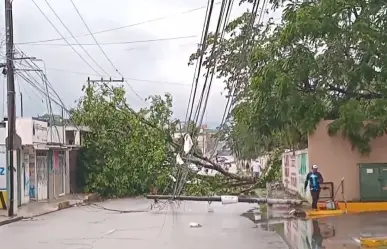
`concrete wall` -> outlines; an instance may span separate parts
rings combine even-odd
[[[364,163],[387,163],[387,136],[374,139],[371,143],[372,151],[368,156],[362,156],[356,149],[352,149],[351,143],[340,135],[332,137],[328,135],[328,125],[333,121],[322,121],[316,128],[315,132],[309,135],[308,142],[308,149],[292,152],[287,152],[282,155],[282,160],[283,184],[290,192],[297,193],[310,201],[310,195],[309,190],[303,192],[303,187],[306,175],[310,171],[312,164],[318,164],[319,170],[323,175],[325,182],[333,182],[334,193],[339,186],[343,177],[345,186],[345,196],[347,201],[360,201],[359,172],[359,164]],[[341,194],[334,198],[339,201],[343,199]]]
[[[360,198],[359,175],[359,168],[358,164],[363,163],[387,163],[387,136],[374,139],[371,143],[372,147],[372,152],[367,156],[362,156],[356,149],[352,150],[352,146],[350,142],[339,135],[332,137],[328,135],[328,125],[333,121],[322,121],[317,127],[314,133],[309,135],[308,149],[309,165],[317,164],[321,173],[322,173],[326,182],[334,182],[334,188],[338,187],[343,176],[345,179],[345,196],[348,201],[358,201]],[[341,200],[341,195],[336,199]]]
[[[304,191],[304,185],[306,178],[307,173],[310,171],[310,167],[308,157],[308,149],[303,150],[293,151],[289,151],[282,154],[282,182],[287,190],[293,194],[298,194],[307,200],[311,201],[311,197],[309,189],[309,185],[307,191]]]
[[[33,128],[33,122],[31,118],[17,118],[16,121],[16,131],[18,135],[22,138],[24,144],[32,144],[33,142],[33,137],[32,133],[33,131],[32,126]],[[2,128],[0,128],[0,144],[5,144],[5,140],[8,134],[8,131],[6,127]],[[38,124],[44,125],[45,122],[40,123],[40,121]],[[40,136],[41,135],[38,131],[38,135]]]
[[[81,135],[82,131],[88,131],[87,127],[63,126],[55,126],[49,127],[47,122],[43,121],[36,120],[31,118],[16,118],[16,130],[17,134],[21,137],[23,145],[34,145],[38,147],[44,147],[48,143],[53,143],[68,144],[68,139],[66,139],[66,132],[74,132],[74,136],[75,140],[73,145],[80,146],[82,142]],[[5,139],[7,136],[8,132],[7,128],[0,128],[0,144],[5,144]]]
[[[38,147],[44,147],[47,143],[54,142],[59,142],[63,143],[63,127],[58,127],[53,128],[49,127],[47,122],[35,120],[31,118],[16,118],[16,133],[20,136],[23,145],[34,145]],[[5,139],[8,134],[8,130],[6,127],[0,129],[0,144],[5,144]],[[57,130],[60,131],[58,134]]]

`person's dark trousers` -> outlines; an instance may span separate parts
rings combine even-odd
[[[318,199],[319,201],[320,190],[311,190],[312,202],[312,209],[317,209]]]

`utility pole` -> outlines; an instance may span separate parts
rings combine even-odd
[[[90,77],[88,77],[87,82],[90,83],[115,83],[119,82],[122,83],[124,82],[124,78],[118,80],[110,78],[108,79],[100,78],[102,79],[91,80]]]
[[[14,55],[13,32],[12,0],[5,0],[5,12],[6,46],[6,60],[7,82],[7,90],[8,112],[8,134],[7,145],[8,159],[9,185],[9,199],[8,216],[14,216],[14,144],[16,132],[16,128],[15,126],[16,120],[15,95],[14,70],[13,63]]]
[[[223,204],[244,203],[248,203],[271,204],[296,205],[300,205],[305,201],[296,199],[282,199],[260,198],[247,197],[237,196],[207,196],[209,197],[203,196],[185,196],[163,195],[147,195],[146,198],[156,200],[156,201],[161,200],[165,200],[176,201],[174,200],[183,201],[192,201],[215,202],[222,202]]]
[[[23,117],[24,116],[23,101],[23,95],[21,91],[20,93],[20,106],[21,104],[20,109],[20,113],[21,111],[20,116]]]

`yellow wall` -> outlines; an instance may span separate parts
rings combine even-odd
[[[0,191],[2,193],[5,203],[7,203],[7,192],[5,191]],[[2,207],[4,206],[2,204],[0,200],[0,209],[6,209],[6,207]]]

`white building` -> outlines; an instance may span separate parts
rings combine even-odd
[[[215,138],[212,136],[216,133],[213,130],[202,128],[201,127],[198,135],[196,139],[198,148],[202,153],[203,155],[207,155],[208,153],[213,151],[215,143]],[[186,134],[181,132],[177,132],[175,133],[174,134],[174,139],[176,140],[180,138]]]
[[[16,133],[21,139],[21,148],[14,151],[14,189],[15,205],[20,206],[31,201],[37,201],[51,199],[70,193],[70,182],[69,153],[72,148],[81,146],[81,129],[69,126],[56,126],[50,127],[46,121],[42,121],[34,118],[16,118]],[[7,191],[9,188],[7,178],[6,136],[8,135],[7,124],[6,120],[0,123],[0,190],[7,199]]]

